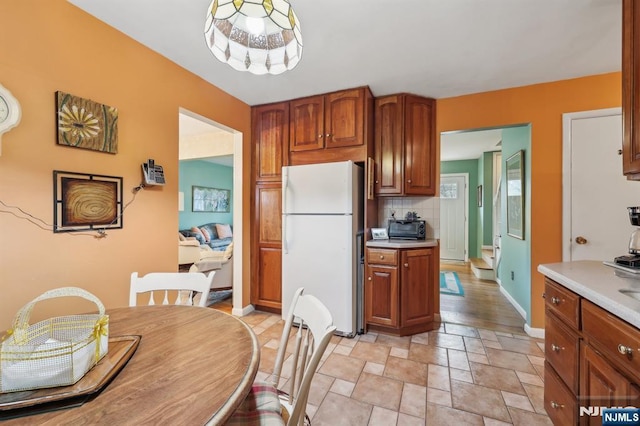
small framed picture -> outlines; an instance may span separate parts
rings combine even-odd
[[[372,237],[374,240],[381,240],[388,239],[388,235],[387,230],[386,228],[373,228],[371,229]]]

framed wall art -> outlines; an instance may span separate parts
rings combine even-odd
[[[115,108],[57,90],[56,95],[57,133],[57,144],[109,153],[116,154],[118,149],[118,112]]]
[[[123,179],[118,177],[59,171],[53,171],[54,187],[54,232],[71,232],[104,229],[115,229],[123,227],[122,215],[123,209],[123,194],[122,187]]]
[[[510,236],[524,240],[524,151],[520,150],[511,156],[506,161],[506,178],[507,186],[506,190],[507,200],[507,232]]]
[[[230,190],[204,187],[198,186],[192,186],[192,212],[230,212]]]

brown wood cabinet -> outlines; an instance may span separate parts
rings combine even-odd
[[[434,329],[439,326],[439,286],[437,280],[438,276],[437,247],[396,249],[366,248],[365,306],[365,321],[368,328],[399,335],[409,335]]]
[[[375,120],[374,143],[375,167],[375,194],[382,196],[422,195],[426,196],[435,195],[436,169],[437,162],[436,153],[435,114],[435,100],[407,94],[398,94],[375,99]]]
[[[640,358],[636,352],[640,344],[640,330],[551,280],[545,277],[545,360],[544,405],[554,425],[602,425],[599,407],[616,407],[637,406],[640,401]]]
[[[360,145],[364,145],[364,126],[365,88],[359,88],[294,100],[290,102],[291,113],[290,136],[290,144],[289,148],[291,152]]]
[[[281,182],[281,169],[283,165],[287,165],[287,147],[289,132],[289,107],[288,103],[276,103],[278,104],[263,105],[252,109],[252,133],[254,152],[254,165],[253,169],[256,182]]]
[[[281,276],[282,272],[281,259],[282,254],[281,225],[281,197],[282,191],[280,182],[260,184],[256,185],[255,205],[254,248],[257,258],[254,266],[251,296],[251,303],[258,308],[278,312],[281,308]]]
[[[254,187],[254,205],[252,217],[252,260],[251,303],[261,309],[279,312],[281,304],[281,167],[288,164],[289,106],[287,102],[272,104],[252,108],[252,124]]]
[[[623,172],[628,179],[640,180],[640,95],[638,91],[640,87],[640,4],[635,0],[623,0],[622,79],[623,141]]]

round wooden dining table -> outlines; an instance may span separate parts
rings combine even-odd
[[[208,308],[169,305],[128,307],[109,310],[109,338],[114,340],[118,336],[141,336],[136,351],[112,380],[79,406],[6,420],[3,424],[72,425],[218,425],[224,423],[248,394],[258,369],[260,352],[258,340],[252,330],[242,321],[230,315]]]

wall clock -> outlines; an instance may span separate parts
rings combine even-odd
[[[15,97],[11,93],[10,91],[0,84],[0,150],[1,148],[1,140],[2,134],[17,126],[21,118],[21,110],[20,105]]]

